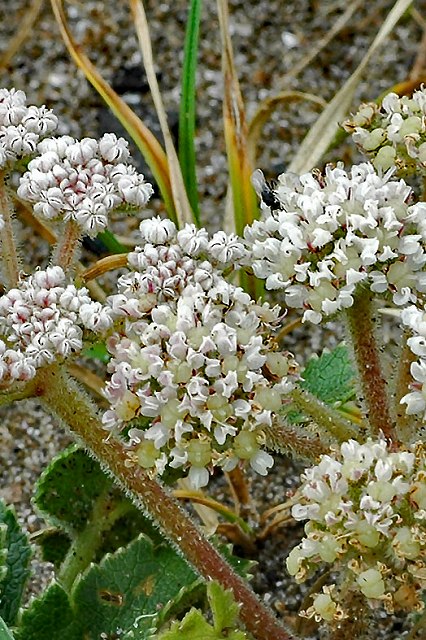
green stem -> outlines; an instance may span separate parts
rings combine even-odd
[[[412,381],[411,371],[411,364],[415,361],[416,357],[407,344],[407,339],[411,336],[411,332],[405,331],[402,337],[402,345],[399,358],[396,369],[395,387],[394,394],[394,401],[396,420],[396,430],[399,441],[407,444],[412,442],[414,434],[414,426],[415,422],[414,417],[407,414],[405,405],[401,403],[401,399],[410,391],[409,386]]]
[[[321,428],[325,430],[327,435],[331,435],[336,440],[341,443],[352,438],[357,438],[359,434],[352,424],[341,416],[337,411],[320,400],[308,391],[297,388],[292,392],[292,398],[298,407],[306,414]]]
[[[375,337],[375,321],[372,305],[372,295],[370,291],[361,288],[354,296],[354,305],[346,311],[348,321],[347,325],[351,339],[358,371],[361,388],[372,436],[378,436],[381,431],[388,441],[395,441],[394,424],[390,413],[387,383],[383,373]]]
[[[14,402],[19,400],[28,399],[34,396],[36,389],[36,385],[35,381],[31,381],[28,383],[19,383],[15,384],[13,389],[9,391],[0,391],[0,406],[6,406]]]
[[[231,589],[237,602],[241,604],[240,617],[248,630],[256,640],[287,640],[291,638],[278,622],[272,612],[261,603],[247,584],[237,575],[216,550],[203,536],[198,528],[165,490],[138,465],[132,464],[122,444],[112,437],[107,438],[95,406],[70,378],[56,365],[39,370],[37,377],[37,393],[43,403],[71,428],[73,432],[102,464],[103,468],[111,474],[125,492],[132,497],[134,503],[158,523],[166,536],[206,580],[217,580],[224,588]]]
[[[0,215],[2,216],[3,224],[0,234],[3,259],[3,267],[7,288],[12,288],[16,286],[19,280],[20,266],[20,260],[18,256],[16,244],[13,231],[13,208],[7,193],[7,189],[5,179],[5,172],[0,170]]]
[[[70,592],[73,584],[78,575],[82,573],[93,560],[98,549],[103,539],[103,533],[111,529],[114,523],[128,511],[131,505],[129,502],[122,499],[117,503],[116,497],[111,494],[111,489],[107,488],[97,499],[94,505],[93,512],[84,529],[77,534],[61,566],[58,579],[66,591]]]

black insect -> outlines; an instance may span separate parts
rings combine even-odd
[[[263,173],[260,169],[256,169],[251,177],[251,181],[256,193],[266,206],[268,206],[272,211],[281,209],[281,205],[279,201],[274,192],[275,183],[266,181]]]

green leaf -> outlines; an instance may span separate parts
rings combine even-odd
[[[207,591],[207,595],[212,612],[214,624],[213,626],[206,621],[201,611],[194,608],[189,611],[185,616],[182,621],[177,621],[172,624],[170,629],[157,636],[157,640],[222,640],[225,638],[229,640],[247,640],[247,634],[242,631],[229,629],[236,625],[238,614],[238,606],[235,602],[231,591],[226,591],[216,582],[213,581],[208,584]]]
[[[191,592],[198,590],[201,580],[173,548],[167,545],[154,546],[146,536],[142,534],[125,548],[121,548],[113,554],[107,554],[98,565],[92,565],[79,580],[69,596],[59,584],[52,585],[41,598],[32,602],[29,608],[23,612],[16,640],[97,640],[102,637],[113,638],[120,628],[120,637],[137,640],[148,640],[156,630],[158,625],[173,613],[179,612],[188,606],[186,598]]]
[[[43,597],[33,601],[30,607],[23,611],[20,625],[15,633],[16,640],[83,640],[83,634],[79,624],[77,622],[68,596],[61,586],[55,583],[48,588]]]
[[[125,548],[106,556],[99,565],[92,566],[77,584],[73,592],[74,609],[88,638],[99,638],[101,633],[114,633],[118,627],[124,631],[137,630],[136,638],[146,638],[159,621],[163,621],[170,610],[171,602],[176,605],[176,600],[183,596],[186,591],[194,588],[199,582],[199,578],[189,566],[170,546],[162,545],[156,549],[148,538],[143,534]]]
[[[217,632],[221,632],[225,629],[234,626],[238,617],[238,606],[235,602],[231,590],[224,590],[219,583],[213,581],[208,584],[207,589],[207,594],[212,612],[214,624],[214,628]]]
[[[83,529],[92,512],[94,502],[105,489],[111,484],[111,480],[104,474],[99,465],[88,456],[83,449],[73,445],[54,459],[43,473],[38,481],[34,501],[36,505],[51,523],[61,527],[70,534]]]
[[[13,508],[7,507],[0,499],[0,520],[2,548],[0,550],[2,558],[2,566],[0,586],[0,615],[7,625],[14,625],[20,605],[24,587],[29,574],[28,566],[31,555],[31,549],[26,536],[22,531],[17,521]]]
[[[57,569],[64,559],[69,549],[71,542],[69,535],[58,529],[54,528],[50,528],[39,533],[36,538],[36,542],[40,547],[42,551],[42,557],[44,561],[52,563]]]
[[[6,625],[1,617],[0,618],[0,640],[14,640],[14,638],[10,630]]]
[[[330,352],[324,351],[320,357],[311,359],[308,363],[302,375],[303,380],[299,386],[309,391],[325,403],[333,406],[346,402],[355,396],[356,388],[356,371],[351,361],[348,349],[342,345]]]
[[[158,636],[157,640],[219,640],[224,637],[217,633],[214,629],[204,618],[201,612],[196,609],[191,609],[185,616],[182,621],[174,622],[169,630],[164,632]]]
[[[179,119],[179,159],[186,189],[196,223],[199,224],[199,211],[197,187],[195,149],[194,143],[195,131],[196,72],[198,49],[200,17],[202,0],[191,0],[186,30],[181,90],[181,95]]]
[[[233,549],[231,544],[216,544],[219,551],[234,570],[239,576],[248,581],[250,581],[253,577],[252,570],[258,563],[254,560],[239,557],[233,554]],[[215,544],[215,539],[209,541]]]

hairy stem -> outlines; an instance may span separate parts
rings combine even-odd
[[[348,421],[344,418],[335,410],[320,400],[309,391],[296,388],[292,393],[292,398],[298,407],[312,419],[320,428],[324,429],[326,435],[330,435],[339,442],[343,442],[352,438],[356,438],[358,434],[357,429]]]
[[[358,371],[361,388],[372,436],[377,436],[381,431],[388,441],[395,440],[394,426],[390,412],[387,385],[382,369],[375,334],[375,321],[372,306],[372,296],[370,291],[361,288],[355,295],[353,306],[347,310],[347,325],[351,339]]]
[[[36,384],[34,380],[27,383],[19,383],[14,385],[13,389],[9,390],[0,390],[0,407],[8,405],[16,401],[28,399],[34,396],[36,391]]]
[[[92,514],[83,530],[77,534],[61,566],[58,578],[65,590],[70,592],[73,584],[78,575],[84,571],[93,560],[102,540],[103,533],[111,529],[114,523],[128,511],[130,507],[130,503],[122,499],[118,501],[109,488],[102,493],[95,502]]]
[[[20,261],[17,250],[13,229],[13,208],[8,197],[4,171],[0,171],[0,213],[3,223],[0,234],[3,262],[3,270],[7,287],[12,288],[16,286],[19,280],[20,266]]]
[[[140,467],[132,464],[123,447],[118,441],[111,437],[107,439],[95,407],[91,401],[65,373],[56,365],[39,370],[37,377],[38,385],[37,391],[40,398],[48,408],[69,426],[73,432],[97,458],[105,470],[111,474],[127,494],[133,499],[134,503],[158,523],[166,536],[206,580],[216,579],[224,587],[232,590],[236,601],[241,605],[240,616],[244,624],[256,640],[287,640],[291,638],[278,622],[270,610],[263,606],[249,586],[232,570],[215,548],[205,539],[198,528],[165,490]]]
[[[303,432],[303,429],[298,426],[289,425],[282,421],[270,427],[264,427],[265,441],[265,445],[268,449],[285,454],[290,454],[303,459],[307,460],[312,463],[318,463],[320,456],[329,452],[329,447],[317,436]]]
[[[66,223],[63,234],[59,240],[52,257],[52,263],[61,267],[65,273],[75,266],[76,255],[76,251],[79,245],[81,234],[81,229],[75,221],[71,220]]]

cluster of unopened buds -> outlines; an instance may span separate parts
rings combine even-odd
[[[283,290],[286,306],[304,309],[303,319],[315,323],[353,305],[355,291],[359,286],[368,287],[374,294],[386,294],[399,306],[416,301],[419,294],[426,291],[426,275],[423,268],[426,263],[425,238],[425,203],[410,204],[411,188],[402,180],[392,180],[391,174],[379,175],[371,164],[366,163],[353,167],[348,173],[340,166],[326,167],[325,174],[309,173],[301,176],[282,174],[274,191],[275,207],[263,207],[262,218],[246,229],[244,234],[249,251],[249,262],[256,276],[266,280],[266,288]]]
[[[83,331],[85,327],[92,328],[94,315],[99,303],[92,301],[87,290],[83,288],[76,288],[74,284],[68,282],[63,270],[58,266],[53,266],[43,270],[36,271],[31,277],[22,277],[16,288],[12,288],[0,298],[0,376],[0,387],[5,387],[16,381],[27,381],[32,379],[40,367],[51,363],[56,360],[62,360],[81,351],[83,347]]]
[[[85,138],[80,141],[68,136],[45,139],[37,145],[38,155],[29,163],[27,172],[21,177],[18,195],[34,205],[34,213],[43,220],[73,221],[85,235],[94,236],[105,229],[108,223],[108,215],[119,208],[142,207],[147,203],[153,191],[152,186],[145,182],[143,175],[137,173],[134,167],[126,163],[130,156],[127,141],[110,133],[104,135],[99,141],[91,138]]]
[[[426,586],[426,453],[424,444],[420,442],[409,447],[393,450],[384,439],[374,440],[368,439],[363,445],[350,439],[331,455],[324,455],[319,464],[305,471],[301,478],[302,483],[296,494],[297,502],[291,510],[295,520],[307,520],[304,539],[290,553],[286,562],[288,571],[299,582],[305,581],[318,567],[318,563],[328,563],[339,572],[339,584],[328,586],[313,597],[313,604],[304,612],[305,616],[332,622],[346,616],[345,604],[351,592],[361,592],[370,606],[384,605],[388,612],[400,609],[408,611],[423,609],[421,595]]]
[[[51,110],[45,107],[27,106],[25,93],[23,91],[0,89],[0,170],[11,166],[19,160],[35,153],[37,149],[37,145],[42,138],[54,132],[57,128],[58,120]]]
[[[380,105],[373,103],[362,104],[357,113],[343,123],[343,128],[352,135],[355,143],[372,158],[373,165],[379,170],[385,171],[394,166],[401,174],[407,175],[417,171],[421,174],[426,173],[426,90],[422,88],[414,92],[412,96],[404,96],[400,97],[394,93],[387,94]]]
[[[279,308],[256,303],[240,288],[228,283],[223,277],[222,272],[245,253],[243,245],[234,237],[220,232],[209,239],[207,232],[188,225],[178,232],[173,222],[155,219],[141,223],[142,244],[127,258],[132,271],[118,280],[118,294],[109,298],[108,303],[115,326],[121,321],[120,330],[111,336],[106,344],[113,357],[109,365],[111,376],[105,392],[111,406],[104,416],[105,428],[115,430],[130,426],[130,457],[141,466],[161,476],[168,468],[184,471],[194,487],[205,486],[216,466],[228,471],[243,461],[248,461],[253,469],[264,476],[274,460],[262,447],[265,428],[271,426],[292,386],[295,364],[290,356],[273,349],[273,330],[280,317]]]

